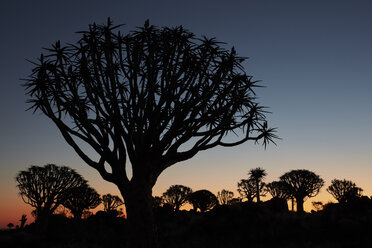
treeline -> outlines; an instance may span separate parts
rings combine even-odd
[[[74,219],[79,219],[92,215],[92,210],[102,203],[104,207],[104,212],[113,216],[123,216],[123,212],[117,208],[125,204],[119,196],[108,194],[101,196],[87,182],[84,178],[71,168],[64,166],[57,166],[53,164],[48,164],[44,166],[31,166],[28,170],[20,171],[16,177],[17,185],[20,195],[24,202],[34,207],[33,215],[36,221],[42,226],[46,227],[48,218],[61,206],[69,209]],[[237,189],[239,196],[235,197],[232,191],[223,189],[215,195],[206,189],[195,191],[184,185],[172,185],[160,196],[153,197],[153,208],[163,207],[178,212],[182,206],[188,203],[193,207],[193,211],[207,212],[218,205],[231,205],[243,202],[261,202],[261,196],[271,195],[272,199],[290,202],[292,211],[296,202],[298,212],[303,212],[303,204],[306,199],[316,196],[324,185],[324,181],[319,175],[307,170],[293,170],[282,175],[279,180],[268,183],[263,182],[268,173],[262,168],[258,167],[250,170],[246,179],[241,179],[237,184]],[[327,190],[339,203],[346,203],[356,198],[362,197],[362,189],[353,182],[348,180],[333,179]],[[320,202],[313,202],[314,208],[318,210],[324,208],[324,204]],[[23,214],[19,228],[23,228],[27,218]],[[14,223],[9,223],[8,227],[12,228]]]
[[[157,207],[169,207],[177,212],[184,204],[189,203],[193,206],[193,210],[204,212],[211,209],[217,205],[230,205],[245,201],[249,203],[255,202],[260,203],[262,197],[269,194],[273,200],[291,201],[291,208],[293,212],[295,203],[297,212],[304,212],[303,204],[309,198],[316,196],[324,185],[324,180],[318,175],[308,170],[303,169],[290,171],[280,176],[279,180],[268,183],[263,182],[268,173],[262,168],[258,167],[250,170],[246,179],[241,179],[237,184],[237,190],[241,196],[234,197],[234,192],[224,189],[218,192],[216,196],[207,190],[200,190],[193,192],[191,188],[181,185],[173,185],[161,196],[154,197],[154,205]],[[340,203],[345,203],[361,197],[363,190],[352,181],[344,179],[342,180],[334,179],[326,190]],[[324,207],[323,202],[313,202],[314,208],[318,210]]]
[[[369,234],[372,230],[372,199],[362,195],[362,189],[351,181],[334,179],[326,190],[339,202],[325,204],[318,202],[312,203],[317,210],[311,213],[297,213],[288,209],[288,201],[298,204],[297,212],[301,209],[300,205],[308,198],[316,195],[324,185],[324,180],[309,170],[293,170],[284,174],[275,182],[264,183],[267,173],[262,167],[249,170],[247,178],[239,180],[237,184],[238,197],[231,191],[224,189],[215,194],[207,190],[195,190],[183,185],[172,185],[160,196],[153,197],[153,207],[160,247],[170,248],[195,247],[329,247],[368,247],[372,241]],[[27,170],[19,172],[16,178],[21,197],[24,201],[34,207],[35,222],[25,226],[27,219],[23,214],[18,231],[0,232],[0,247],[23,247],[30,244],[41,247],[126,247],[127,236],[123,235],[129,227],[119,208],[124,204],[120,197],[108,194],[101,196],[75,171],[67,167],[50,164],[42,167],[32,166]],[[71,211],[71,217],[56,213],[61,206]],[[93,213],[90,211],[102,203],[104,210]],[[181,209],[187,202],[193,207],[189,212]],[[273,197],[263,202],[260,198],[268,194]],[[14,225],[10,223],[9,229],[14,229]]]

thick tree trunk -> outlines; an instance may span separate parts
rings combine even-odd
[[[128,227],[128,233],[127,248],[154,248],[158,247],[156,229],[153,213],[152,204],[152,190],[151,186],[135,184],[131,184],[130,187],[125,188],[120,190],[124,199],[127,213]]]
[[[304,203],[304,199],[300,197],[298,198],[296,198],[297,208],[297,212],[299,213],[303,213],[304,211],[303,205]]]

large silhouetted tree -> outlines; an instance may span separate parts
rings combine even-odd
[[[290,195],[294,197],[296,201],[297,205],[297,212],[303,212],[303,205],[305,198],[310,197],[314,197],[319,193],[320,189],[324,184],[324,180],[314,173],[307,170],[301,169],[299,170],[293,170],[284,174],[280,178],[281,181],[286,184],[285,188],[286,187]]]
[[[262,191],[264,188],[263,178],[267,175],[266,171],[262,168],[259,167],[252,169],[248,173],[250,177],[255,183],[256,187],[256,197],[258,204],[260,201],[260,195],[263,194]]]
[[[327,192],[328,192],[340,203],[345,203],[351,200],[362,196],[362,194],[363,190],[359,187],[357,187],[355,183],[349,180],[344,179],[342,180],[335,179],[331,181],[331,185],[327,188]]]
[[[32,166],[27,170],[19,172],[16,177],[17,185],[20,194],[24,202],[35,208],[36,221],[40,223],[43,228],[45,228],[46,222],[49,217],[69,196],[68,192],[73,188],[79,187],[86,184],[86,181],[79,174],[69,167],[63,166],[57,166],[53,164],[48,164],[42,167],[40,166]]]
[[[232,200],[234,197],[234,193],[231,191],[227,191],[229,190],[222,189],[221,191],[217,193],[217,198],[219,202],[220,205],[230,205],[232,201]]]
[[[81,219],[82,216],[85,210],[93,209],[97,207],[101,202],[101,200],[100,196],[95,189],[92,188],[86,184],[79,187],[71,188],[73,189],[68,190],[68,198],[61,204],[64,206],[69,209],[74,216],[75,219]]]
[[[207,190],[199,190],[192,193],[188,196],[188,201],[193,207],[196,212],[199,209],[202,213],[207,211],[213,208],[218,205],[218,201],[216,196],[214,194]]]
[[[192,192],[191,188],[181,185],[172,185],[167,191],[163,193],[163,201],[173,207],[175,211],[178,211],[182,205],[183,205],[187,202],[187,198],[190,193],[192,193]]]
[[[80,32],[81,38],[74,44],[64,46],[58,41],[34,62],[32,73],[26,80],[25,85],[32,109],[43,113],[54,122],[67,142],[86,163],[97,170],[104,179],[117,185],[125,201],[128,218],[130,247],[157,247],[152,209],[152,188],[160,174],[167,168],[179,162],[190,159],[199,152],[218,146],[230,147],[238,145],[247,141],[260,142],[265,146],[276,138],[275,129],[268,127],[265,116],[266,112],[257,102],[254,90],[258,83],[245,73],[242,63],[245,59],[237,54],[234,48],[227,50],[216,39],[198,38],[181,26],[172,28],[158,28],[146,22],[144,26],[124,35],[116,31],[120,26],[114,26],[109,19],[107,25],[90,25],[89,30]],[[128,159],[132,168],[132,178],[128,177],[126,169]],[[98,157],[87,151],[87,145],[97,153]],[[112,170],[106,170],[107,165]]]

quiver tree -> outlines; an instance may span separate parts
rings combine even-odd
[[[93,209],[97,207],[101,202],[101,200],[100,196],[95,189],[92,188],[88,185],[86,184],[79,187],[71,188],[73,189],[68,190],[68,198],[63,202],[63,206],[64,206],[69,209],[74,216],[75,219],[81,219],[82,216],[85,210]]]
[[[106,194],[102,196],[102,202],[104,206],[104,211],[108,213],[110,212],[117,211],[117,208],[125,203],[123,201],[119,196],[116,195]]]
[[[20,195],[25,203],[30,205],[35,208],[34,213],[37,221],[40,225],[41,228],[46,228],[46,221],[54,212],[69,196],[69,192],[71,189],[79,187],[86,184],[86,181],[79,174],[69,167],[63,166],[57,166],[53,164],[48,164],[42,167],[38,166],[31,166],[28,170],[19,172],[16,177],[17,185]]]
[[[265,190],[274,198],[284,199],[287,200],[291,199],[291,195],[288,188],[288,185],[282,181],[273,181],[273,182],[265,184]]]
[[[320,189],[324,184],[324,180],[316,174],[312,172],[307,170],[302,169],[300,170],[293,170],[284,174],[280,178],[281,181],[286,184],[285,188],[286,187],[290,195],[294,197],[296,201],[297,207],[297,212],[301,213],[304,211],[303,206],[304,201],[308,198],[316,196],[319,193]]]
[[[329,193],[340,203],[345,203],[351,200],[362,196],[362,194],[363,190],[359,187],[357,187],[355,183],[349,180],[345,180],[345,179],[341,180],[335,179],[331,181],[331,185],[326,189],[328,193]]]
[[[167,191],[163,193],[163,201],[173,207],[174,210],[177,211],[181,208],[180,207],[186,203],[188,195],[192,193],[192,189],[188,187],[181,185],[172,185]]]
[[[90,25],[89,30],[80,32],[81,36],[77,43],[64,46],[58,41],[34,62],[32,73],[26,80],[25,86],[29,97],[30,109],[41,112],[53,121],[66,141],[87,164],[97,170],[104,179],[117,185],[125,201],[128,216],[129,247],[156,247],[155,229],[152,210],[152,188],[163,171],[176,163],[190,159],[199,152],[218,146],[230,147],[241,144],[247,141],[260,142],[265,146],[276,138],[275,129],[267,126],[265,108],[258,104],[254,90],[258,83],[245,73],[242,63],[245,59],[237,54],[234,48],[227,50],[216,39],[198,38],[181,26],[173,28],[158,28],[146,22],[144,26],[125,35],[116,31],[120,26],[113,26],[109,18],[106,25]],[[132,168],[132,178],[128,177],[126,166],[127,158]],[[83,142],[99,155],[85,152],[87,146],[81,147]],[[229,134],[238,134],[233,140]]]
[[[232,200],[234,197],[234,193],[231,191],[227,191],[229,190],[222,189],[221,191],[217,193],[217,198],[220,205],[230,205],[232,201]]]
[[[24,214],[20,217],[22,218],[19,220],[21,222],[20,229],[23,229],[27,220],[27,216],[28,215]]]
[[[265,184],[264,184],[263,180],[264,178],[267,174],[265,170],[263,168],[257,167],[258,168],[251,169],[248,174],[250,178],[251,179],[255,182],[256,190],[256,197],[258,204],[260,201],[260,199],[261,193],[264,197],[264,193],[262,193]]]
[[[256,185],[254,180],[250,179],[241,179],[238,183],[237,185],[238,189],[237,189],[239,193],[243,199],[246,198],[248,202],[253,202],[253,199],[256,197],[257,191]]]
[[[207,211],[213,208],[218,205],[218,201],[216,196],[214,194],[207,190],[199,190],[192,193],[188,196],[188,201],[193,207],[194,211],[196,211],[199,209],[202,213]]]

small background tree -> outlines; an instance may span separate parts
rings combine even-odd
[[[254,180],[250,179],[242,179],[238,182],[237,187],[238,185],[238,189],[237,189],[239,193],[243,199],[247,199],[248,202],[253,202],[253,200],[257,193],[256,194],[257,190],[256,185]]]
[[[81,219],[82,216],[85,210],[93,209],[97,207],[101,202],[101,200],[100,196],[96,191],[96,190],[90,187],[90,186],[86,184],[79,187],[74,188],[70,189],[67,193],[68,194],[68,198],[62,203],[66,208],[70,209],[71,213],[73,214],[75,219]]]
[[[304,201],[309,197],[314,197],[319,193],[320,189],[324,184],[324,180],[317,175],[313,172],[306,170],[302,169],[300,170],[293,170],[284,174],[280,178],[281,181],[286,184],[285,188],[289,191],[287,192],[296,199],[297,207],[297,212],[304,212],[303,205]]]
[[[188,196],[188,201],[193,207],[194,211],[197,211],[198,209],[203,213],[213,208],[218,205],[218,201],[216,196],[214,194],[207,190],[199,190],[192,193]]]
[[[21,216],[20,223],[21,221],[20,229],[23,229],[25,225],[25,224],[27,221],[27,216],[28,215],[24,214]]]
[[[342,180],[335,179],[331,181],[331,185],[327,188],[327,192],[331,194],[339,203],[345,203],[356,198],[358,198],[362,196],[362,194],[363,190],[359,187],[357,187],[355,183],[349,180],[344,179]]]
[[[116,216],[121,212],[116,209],[120,206],[125,204],[124,203],[122,199],[118,196],[116,195],[106,194],[102,196],[102,202],[104,206],[104,211],[107,213],[112,214]]]
[[[234,197],[234,193],[231,191],[227,191],[229,190],[222,189],[222,190],[218,192],[217,197],[218,200],[220,205],[230,205],[232,201],[232,200]]]
[[[174,210],[177,211],[181,208],[180,207],[186,203],[189,195],[190,194],[192,193],[192,189],[186,186],[180,185],[172,185],[167,191],[163,193],[163,201],[173,207]]]
[[[10,222],[10,223],[7,224],[7,226],[10,230],[11,229],[14,227],[14,224]]]
[[[69,190],[86,184],[86,182],[81,175],[69,167],[61,166],[57,166],[53,164],[48,164],[42,167],[38,166],[31,166],[28,170],[19,172],[16,177],[17,185],[20,195],[25,203],[30,205],[35,208],[34,213],[37,221],[40,225],[41,228],[46,228],[47,220],[54,212],[68,197]]]
[[[251,169],[248,174],[250,178],[251,179],[255,182],[256,190],[256,197],[258,204],[260,201],[260,199],[261,193],[263,197],[265,194],[263,190],[265,185],[263,181],[264,178],[267,174],[265,170],[263,168],[257,167],[258,168]]]

